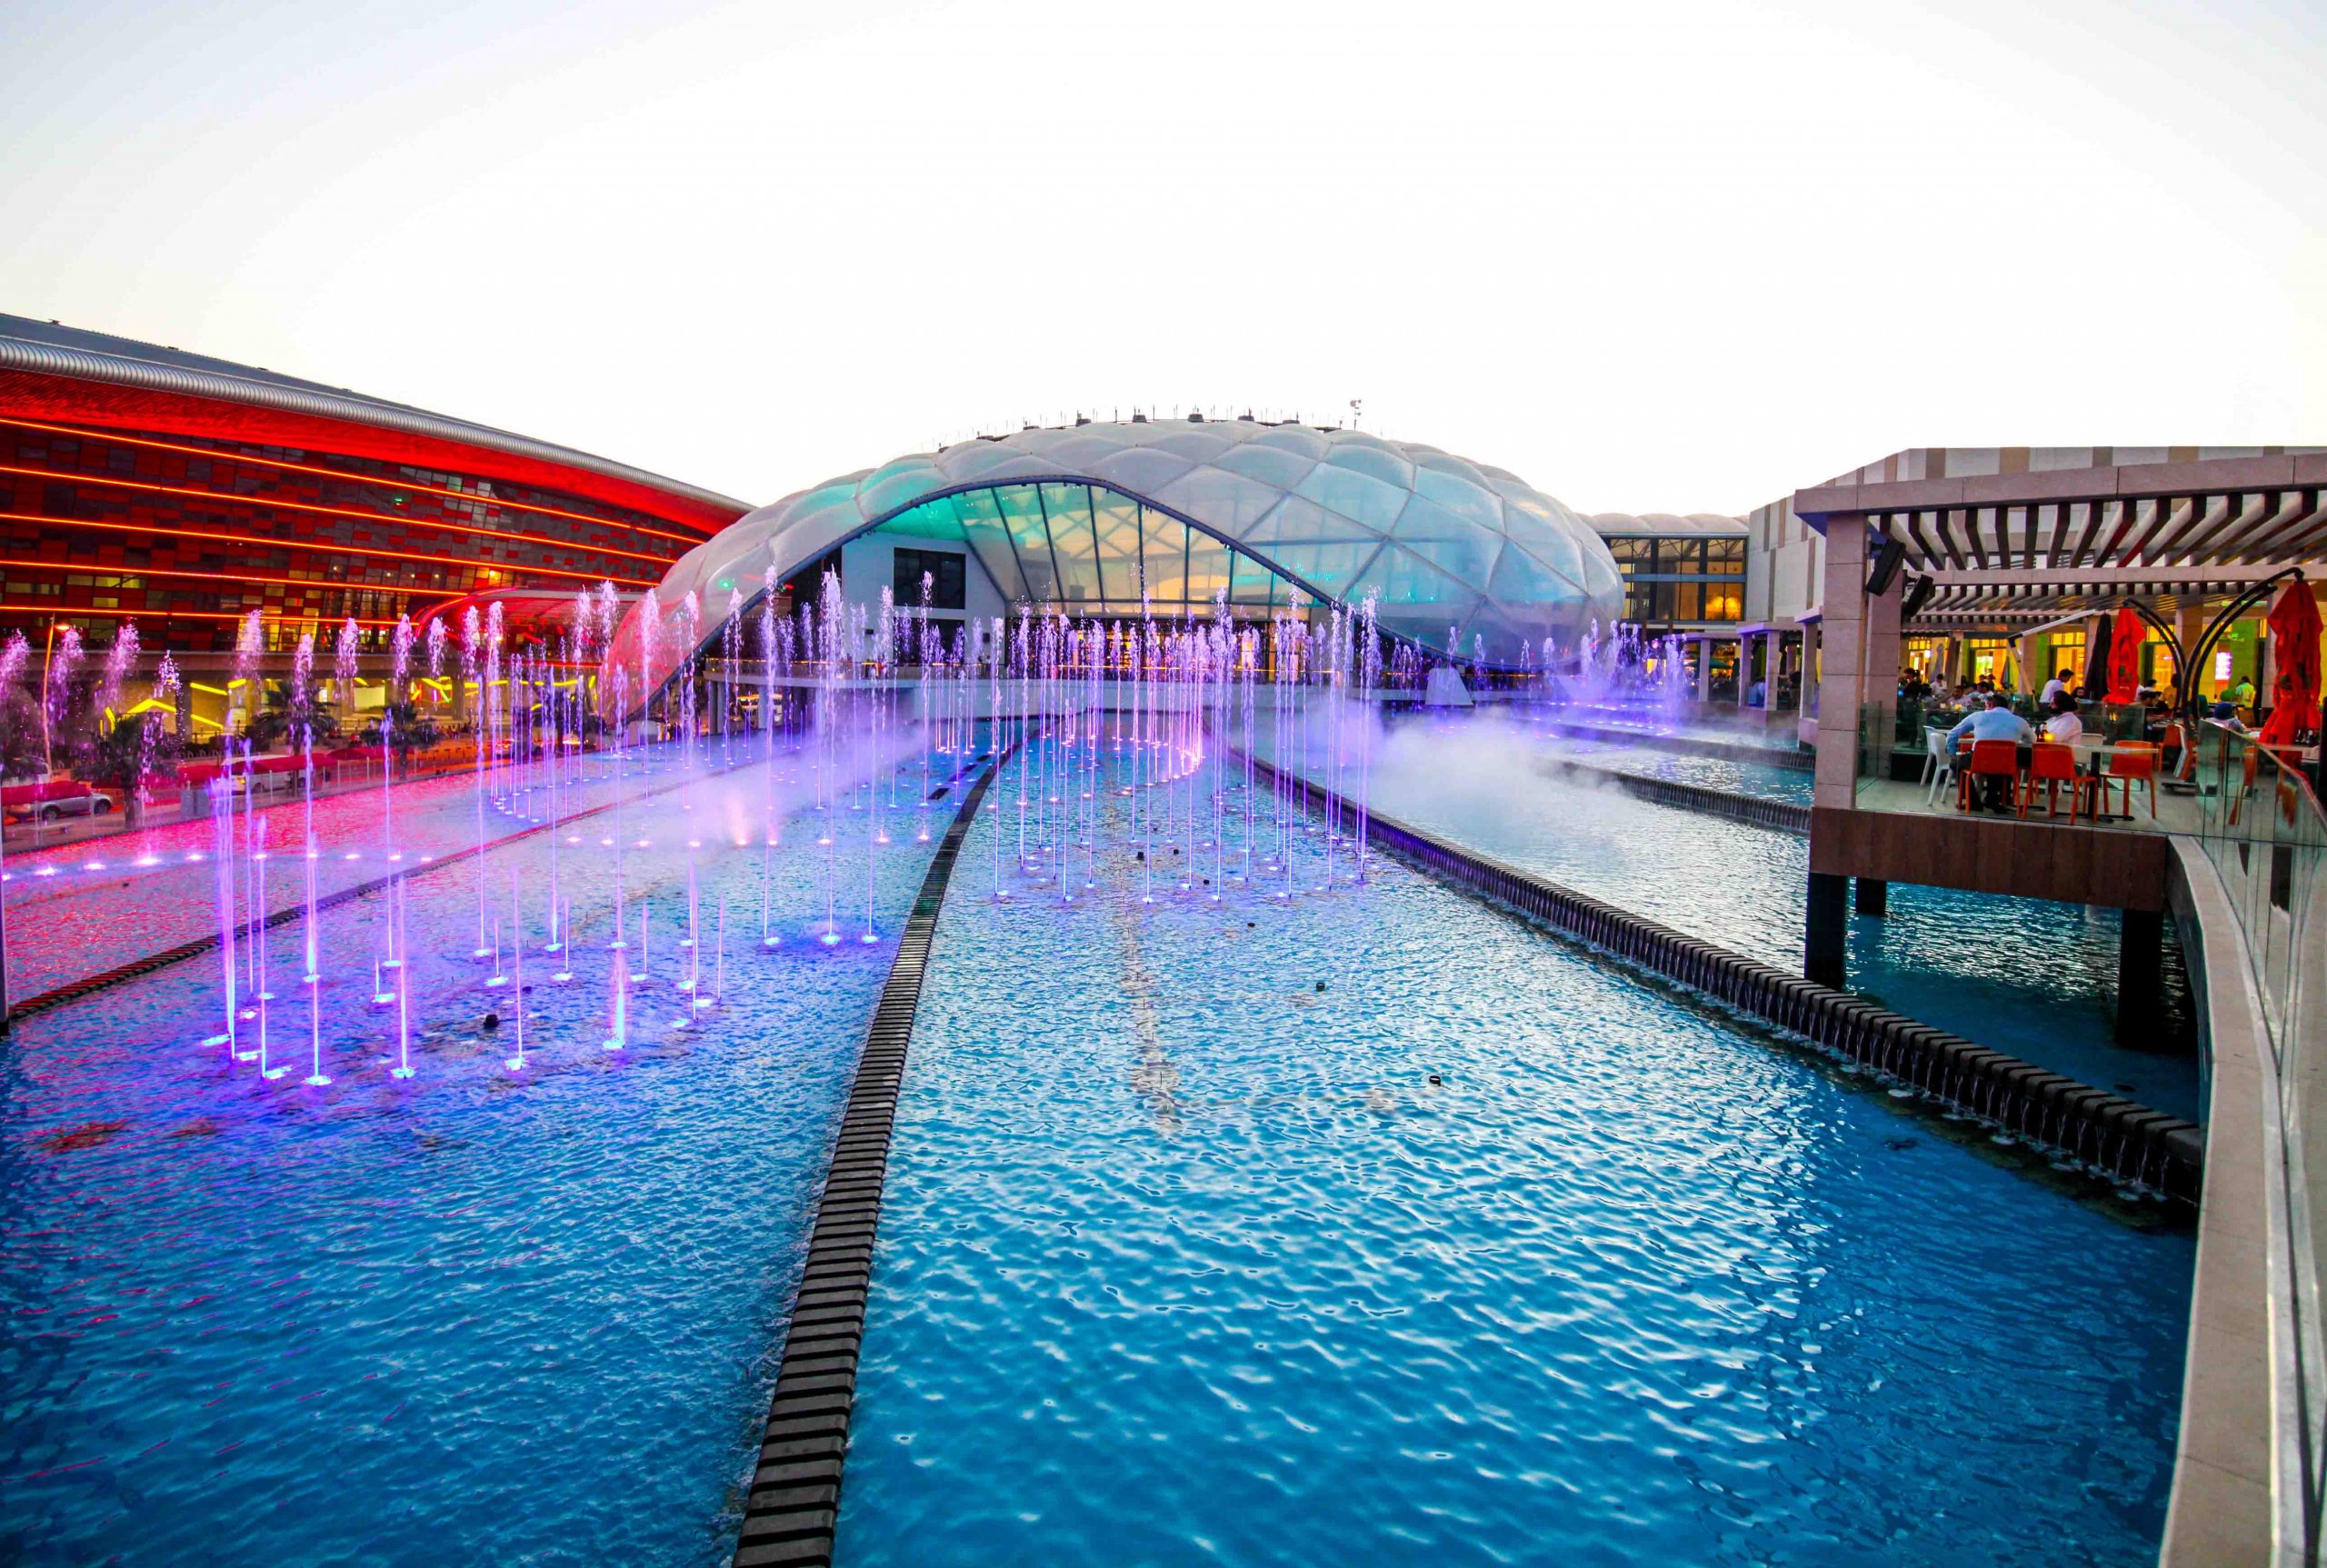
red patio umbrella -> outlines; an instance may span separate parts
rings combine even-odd
[[[2299,731],[2314,730],[2320,726],[2322,618],[2312,588],[2306,583],[2299,581],[2287,584],[2267,618],[2276,671],[2272,692],[2272,708],[2260,734],[2265,744],[2292,744]]]
[[[2141,648],[2147,634],[2145,625],[2137,612],[2128,605],[2118,611],[2109,641],[2107,702],[2127,705],[2137,701]]]

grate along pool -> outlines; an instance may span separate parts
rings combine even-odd
[[[1369,887],[1317,892],[1311,874],[1267,914],[1156,879],[1119,846],[1073,904],[1004,869],[1007,904],[965,875],[945,903],[901,1098],[877,1247],[836,1553],[843,1564],[1403,1563],[2146,1563],[2154,1557],[2170,1480],[2192,1243],[2182,1233],[2132,1230],[1940,1140],[1888,1105],[1393,864]],[[977,866],[1009,823],[988,813],[963,852]]]

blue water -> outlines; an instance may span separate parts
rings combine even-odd
[[[594,839],[566,860],[577,934],[573,986],[551,987],[544,956],[527,955],[529,1070],[507,1071],[515,1032],[508,992],[482,989],[469,870],[452,867],[412,884],[417,1076],[393,1081],[392,1015],[369,1007],[372,900],[326,917],[325,1056],[335,1084],[307,1090],[305,1004],[277,1004],[276,1041],[299,1064],[274,1084],[197,1043],[218,1017],[216,964],[198,960],[24,1024],[0,1055],[0,1560],[13,1563],[715,1564],[727,1560],[827,1141],[927,849],[905,836],[877,857],[877,942],[816,943],[824,901],[806,816],[794,816],[776,867],[777,952],[758,949],[762,857],[720,830],[757,825],[759,797],[749,773],[706,790],[684,824],[667,809],[625,818],[656,847],[630,855],[628,893],[654,909],[653,980],[630,1014],[631,1048],[608,1054],[607,849]],[[706,947],[720,894],[728,897],[727,997],[690,1032],[673,1029],[685,878],[681,829],[704,834],[700,882]],[[491,857],[496,902],[513,869],[537,890],[547,844],[537,837]],[[863,905],[863,835],[854,826],[842,909]],[[295,934],[277,934],[277,989],[291,994]],[[512,1019],[488,1037],[479,1024],[488,1006]]]
[[[1544,776],[1540,768],[1543,742],[1503,725],[1394,729],[1372,769],[1372,795],[1379,810],[1640,914],[1771,964],[1799,970],[1808,864],[1807,840]],[[2166,973],[2172,979],[2160,1035],[2181,1044],[2159,1052],[2121,1049],[2112,1039],[2119,923],[2115,911],[1894,884],[1885,919],[1853,916],[1848,959],[1850,984],[1906,1014],[2175,1115],[2202,1121],[2202,1090],[2179,950],[2169,930]]]
[[[844,1564],[1623,1563],[2146,1564],[2154,1559],[2170,1477],[2192,1245],[2186,1235],[2137,1233],[1931,1135],[1922,1124],[1807,1064],[1393,865],[1369,889],[1207,906],[1202,888],[1141,904],[1137,864],[1116,844],[1101,863],[1102,890],[1068,913],[1037,889],[999,907],[962,877],[944,907],[907,1074],[878,1247],[836,1557]],[[963,857],[981,865],[991,818]]]

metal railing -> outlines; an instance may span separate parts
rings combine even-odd
[[[2286,1283],[2294,1335],[2292,1391],[2301,1435],[2299,1454],[2278,1456],[2299,1464],[2301,1485],[2279,1488],[2281,1510],[2300,1509],[2299,1519],[2281,1518],[2281,1536],[2302,1542],[2303,1562],[2317,1562],[2322,1547],[2322,1503],[2327,1493],[2327,1357],[2320,1266],[2327,1255],[2327,816],[2294,749],[2266,747],[2252,734],[2208,722],[2193,752],[2200,805],[2200,841],[2221,876],[2241,930],[2266,1031],[2284,1162],[2284,1267],[2271,1273]]]

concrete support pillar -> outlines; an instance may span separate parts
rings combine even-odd
[[[1861,876],[1854,878],[1854,911],[1861,915],[1878,917],[1887,916],[1887,881]]]
[[[2186,701],[2195,698],[2202,691],[2204,673],[2194,663],[2198,641],[2203,634],[2208,619],[2201,607],[2184,607],[2177,610],[2174,621],[2176,638],[2181,647],[2184,666],[2176,673],[2182,696]]]
[[[1815,716],[1818,709],[1821,671],[1820,666],[1823,624],[1820,621],[1811,621],[1803,624],[1801,703],[1800,713],[1806,717]]]
[[[1813,872],[1809,874],[1804,931],[1804,977],[1814,983],[1842,990],[1847,984],[1847,886],[1850,877]]]
[[[1701,704],[1710,699],[1711,643],[1710,636],[1701,636],[1696,644],[1696,697]]]
[[[1741,634],[1738,642],[1735,691],[1735,705],[1742,711],[1746,708],[1753,678],[1753,637],[1751,634]]]
[[[2139,1049],[2158,1049],[2166,1043],[2162,1024],[2162,914],[2159,912],[2127,909],[2122,911],[2115,1039],[2120,1045]]]
[[[1890,750],[1889,724],[1899,697],[1899,593],[1907,573],[1893,578],[1888,594],[1866,599],[1866,525],[1852,516],[1837,516],[1827,527],[1827,589],[1823,599],[1822,641],[1824,644],[1824,694],[1817,706],[1817,773],[1812,804],[1847,808],[1858,802],[1859,734],[1872,714],[1879,716],[1870,738],[1884,757]]]

